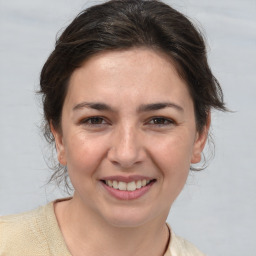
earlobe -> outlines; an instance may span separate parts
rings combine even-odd
[[[193,153],[191,161],[192,165],[193,164],[199,163],[201,160],[201,155],[207,141],[209,131],[211,120],[211,113],[209,112],[207,118],[207,120],[206,124],[203,129],[201,133],[197,132],[196,139],[194,144]]]
[[[55,129],[51,121],[50,125],[51,131],[55,139],[55,142],[57,153],[59,163],[64,166],[67,164],[65,156],[65,148],[63,142],[63,137],[61,133]]]

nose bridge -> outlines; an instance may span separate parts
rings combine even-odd
[[[109,154],[110,160],[116,164],[117,164],[124,168],[128,168],[141,161],[142,159],[142,149],[141,140],[140,140],[138,135],[139,131],[137,127],[128,122],[119,125],[115,130],[112,142],[112,147],[110,150]]]

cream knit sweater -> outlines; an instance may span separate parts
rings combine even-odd
[[[21,214],[0,217],[0,256],[72,256],[66,245],[59,227],[54,211],[54,201],[44,206],[29,212]],[[204,256],[195,246],[171,232],[171,240],[167,250],[164,256]]]

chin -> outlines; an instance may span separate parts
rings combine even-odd
[[[105,214],[105,220],[111,225],[115,227],[124,228],[133,228],[142,226],[146,224],[147,223],[152,222],[156,219],[161,217],[160,216],[159,212],[154,214],[152,211],[145,211],[145,208],[143,209],[134,208],[130,209],[119,208],[117,209],[112,209],[107,216]],[[167,213],[166,218],[168,214],[169,213]]]
[[[119,216],[111,216],[111,219],[108,219],[108,223],[115,227],[122,228],[135,228],[144,225],[148,220],[144,218],[140,218],[136,217],[136,218],[131,217]]]

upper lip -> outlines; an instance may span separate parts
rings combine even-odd
[[[114,176],[109,176],[101,178],[100,180],[104,180],[104,181],[108,180],[115,181],[120,181],[128,183],[133,181],[144,180],[144,179],[147,180],[152,180],[155,178],[144,176],[139,175],[135,175],[125,176],[116,175]]]

